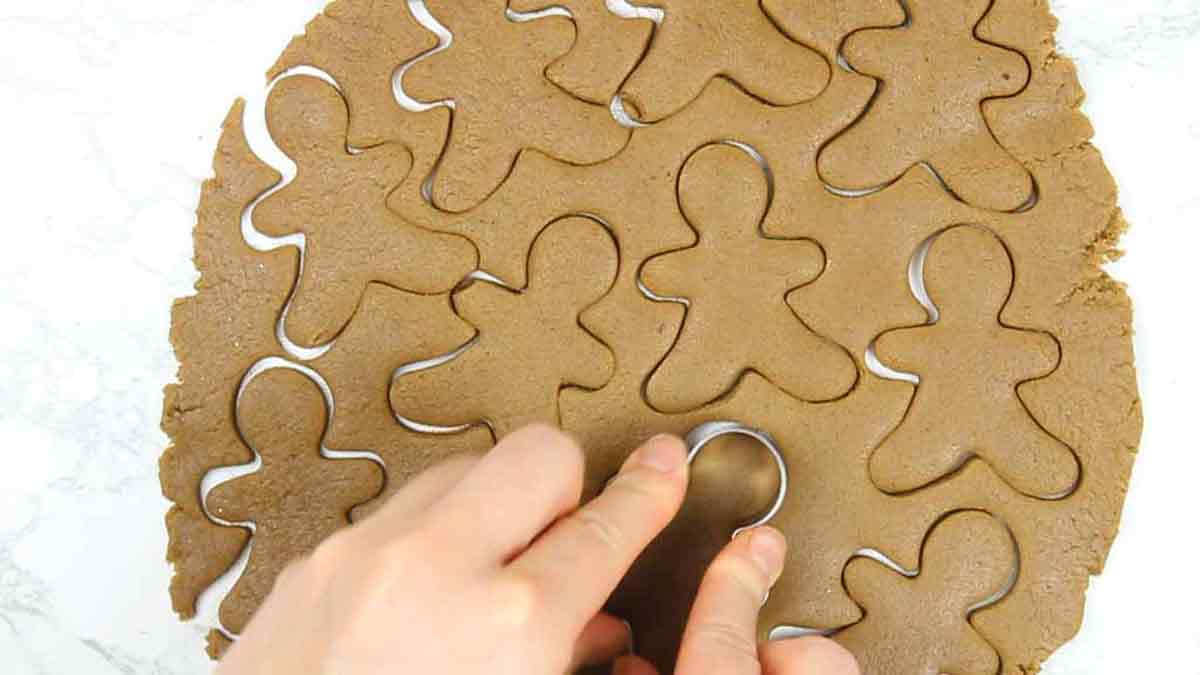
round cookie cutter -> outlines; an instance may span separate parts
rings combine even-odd
[[[703,423],[690,430],[685,437],[685,443],[688,449],[687,460],[690,465],[710,442],[722,437],[736,435],[752,438],[768,450],[774,460],[779,476],[779,484],[777,494],[770,508],[761,516],[754,521],[738,528],[732,533],[734,539],[742,532],[764,525],[774,518],[782,507],[787,493],[789,478],[787,466],[780,448],[775,440],[768,432],[733,421],[722,420]]]

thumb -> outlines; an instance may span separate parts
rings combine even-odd
[[[758,675],[760,671],[757,642],[757,618],[766,595],[781,573],[787,545],[782,534],[773,528],[761,527],[740,534],[722,550],[710,566],[702,581],[683,636],[677,668],[678,675]]]
[[[848,651],[832,640],[822,637],[814,636],[774,641],[764,644],[760,651],[764,675],[860,675],[861,671],[854,656]]]

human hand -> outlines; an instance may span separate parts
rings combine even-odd
[[[277,673],[359,675],[396,672],[462,675],[560,675],[586,665],[616,660],[614,675],[654,675],[653,665],[627,652],[630,638],[626,624],[601,610],[606,600],[641,551],[668,525],[682,504],[689,476],[685,448],[679,439],[661,435],[638,448],[599,497],[581,507],[583,452],[570,438],[547,426],[531,426],[508,436],[484,457],[457,457],[416,478],[370,518],[329,538],[310,556],[289,566],[279,577],[273,591],[218,668],[218,675]],[[782,535],[768,527],[742,533],[717,556],[704,577],[683,638],[677,672],[683,675],[857,675],[854,658],[830,640],[814,638],[756,644],[756,619],[763,599],[782,569],[785,547]]]

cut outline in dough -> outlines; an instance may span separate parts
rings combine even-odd
[[[1045,495],[1029,494],[1010,484],[989,461],[974,451],[964,452],[957,463],[941,475],[921,485],[906,490],[892,491],[877,488],[887,494],[898,497],[912,495],[953,479],[975,460],[985,464],[1005,485],[1031,499],[1050,502],[1066,500],[1076,493],[1085,479],[1085,467],[1076,449],[1045,427],[1029,407],[1021,394],[1021,389],[1027,385],[1052,378],[1061,367],[1064,352],[1062,343],[1057,336],[1048,331],[1019,327],[1004,321],[1003,316],[1011,301],[1016,284],[1017,265],[1011,249],[1001,236],[989,227],[977,224],[958,224],[942,228],[920,244],[913,254],[910,271],[919,270],[921,278],[914,280],[910,277],[914,298],[926,308],[929,314],[927,323],[886,329],[872,341],[867,357],[883,367],[879,372],[872,371],[877,377],[906,381],[916,378],[911,397],[903,418],[872,452],[872,460],[882,445],[894,436],[909,420],[920,390],[922,379],[919,373],[908,373],[893,370],[872,353],[877,341],[887,333],[934,327],[940,320],[940,310],[930,297],[925,286],[924,271],[925,261],[933,246],[942,235],[960,228],[969,228],[985,233],[995,240],[1007,256],[1012,276],[1007,293],[995,317],[997,324],[1008,330],[1048,337],[1056,345],[1057,355],[1055,366],[1042,375],[1015,383],[1013,394],[1017,402],[1037,428],[1068,450],[1076,466],[1076,478],[1071,487],[1060,493]]]
[[[572,7],[564,4],[543,4],[540,9],[525,11],[513,10],[513,0],[509,0],[507,12],[510,18],[517,21],[531,20],[553,14],[565,16],[571,20],[575,28],[575,38],[570,50],[543,68],[543,76],[571,96],[596,105],[609,106],[610,112],[618,123],[629,128],[635,127],[624,122],[621,116],[624,112],[619,103],[619,88],[645,56],[646,51],[652,41],[654,32],[662,19],[662,10],[637,7],[620,0],[606,0],[603,11],[608,13],[611,19],[628,22],[645,21],[643,44],[638,48],[634,45],[633,51],[637,52],[637,57],[627,64],[626,70],[604,96],[596,95],[601,85],[594,82],[581,83],[575,88],[592,90],[584,93],[574,91],[551,72],[556,68],[565,69],[567,64],[580,58],[573,54],[584,40],[593,40],[592,35],[585,36],[578,17]],[[613,51],[612,45],[618,39],[608,39],[608,52]],[[594,3],[598,0],[575,0],[576,3]],[[595,58],[590,61],[595,68]],[[594,47],[585,51],[596,51]],[[529,4],[539,4],[531,0]]]
[[[267,235],[254,225],[254,214],[260,204],[292,184],[298,175],[298,166],[278,145],[268,129],[267,114],[267,102],[271,94],[280,83],[294,77],[311,77],[323,81],[334,88],[346,103],[345,94],[340,84],[327,72],[313,65],[300,65],[288,68],[271,79],[263,89],[255,95],[247,97],[242,117],[243,135],[252,154],[282,177],[277,183],[253,199],[244,209],[241,216],[241,233],[246,245],[255,251],[266,252],[291,247],[298,251],[298,260],[296,274],[288,295],[280,311],[275,328],[276,339],[288,356],[300,362],[313,362],[326,355],[335,345],[345,326],[324,344],[307,347],[292,341],[286,332],[286,321],[299,289],[307,261],[307,235],[300,231],[280,236]],[[345,151],[351,155],[358,155],[375,146],[357,147],[345,142]],[[363,299],[361,295],[350,318],[358,313]],[[376,279],[372,282],[404,290]],[[474,242],[463,236],[473,247]]]
[[[504,435],[496,422],[485,415],[477,419],[468,419],[458,424],[444,425],[420,420],[407,415],[396,407],[395,398],[390,398],[400,382],[406,376],[434,369],[458,360],[477,346],[483,334],[480,328],[462,316],[458,306],[460,294],[475,284],[485,284],[513,296],[521,296],[529,291],[535,280],[531,268],[534,251],[544,235],[560,223],[578,219],[596,225],[612,245],[615,258],[613,272],[603,292],[575,312],[574,326],[607,352],[610,364],[607,382],[594,387],[571,383],[561,383],[553,395],[555,414],[554,423],[561,427],[560,397],[563,391],[573,389],[587,391],[600,391],[610,382],[616,370],[616,356],[611,347],[584,324],[580,317],[589,310],[604,301],[614,289],[619,278],[621,251],[618,235],[608,223],[596,215],[584,212],[564,214],[554,218],[540,228],[531,241],[526,257],[525,285],[518,288],[495,276],[481,270],[471,275],[453,291],[449,299],[454,313],[474,330],[474,335],[466,342],[450,352],[417,362],[403,364],[394,371],[389,394],[395,419],[403,426],[414,432],[444,435],[460,433],[475,427],[487,427],[494,440]]]
[[[1070,630],[1072,626],[1059,620],[1064,612],[1056,610],[1050,617],[1047,623],[1049,628],[1053,629],[1049,638],[1040,638],[1043,640],[1048,640],[1054,643],[1050,645],[1051,649],[1061,643],[1062,630]],[[1065,157],[1061,158],[1056,155],[1054,157],[1055,161],[1061,159],[1068,169],[1082,169],[1091,170],[1094,166],[1080,161],[1080,155],[1088,150],[1086,147],[1076,149],[1073,145],[1071,154]],[[1097,540],[1089,547],[1095,551],[1090,554],[1081,557],[1090,558],[1102,559],[1108,545],[1111,541],[1111,534],[1106,531],[1096,531]],[[1075,297],[1074,292],[1078,291],[1079,297],[1089,302],[1094,300],[1102,304],[1108,299],[1100,292],[1108,290],[1103,288],[1091,287],[1086,288],[1081,286],[1072,291],[1071,299]],[[1106,528],[1111,526],[1115,527],[1114,521],[1103,513],[1108,505],[1103,503],[1098,506],[1106,508],[1098,509],[1102,512],[1097,515],[1093,515],[1089,513],[1084,514],[1084,522],[1090,524],[1094,522],[1098,527]],[[1017,649],[1012,645],[1008,645],[1010,651],[1015,652],[1014,659],[1010,663],[1024,664],[1029,659],[1033,659],[1033,663],[1039,661],[1041,657],[1031,656],[1025,652],[1032,650],[1025,650]],[[1097,447],[1101,450],[1105,450],[1109,447],[1101,443],[1098,447],[1095,442],[1081,442],[1080,448],[1089,451]],[[1039,61],[1037,55],[1041,53],[1038,49],[1032,47],[1028,47],[1026,52],[1020,53],[1032,55],[1033,61]],[[1078,501],[1082,502],[1085,509],[1090,509],[1087,500],[1097,498],[1094,494],[1093,495],[1081,496]],[[1060,107],[1070,113],[1068,104],[1054,101],[1049,102],[1057,105],[1054,110],[1056,113]],[[1078,333],[1065,333],[1063,339],[1069,341],[1080,337]],[[1012,611],[1004,610],[995,612],[997,616],[1004,615],[1008,617],[1016,616]],[[1058,193],[1053,190],[1054,185],[1054,181],[1047,181],[1047,186],[1051,188],[1051,195],[1057,197]],[[1100,248],[1106,250],[1110,248],[1110,241],[1104,240]],[[1112,295],[1115,300],[1121,300],[1122,295],[1113,291]],[[1044,649],[1042,642],[1035,642],[1034,646],[1038,649]],[[1097,318],[1104,318],[1107,316],[1100,310],[1097,314]],[[1016,147],[1021,148],[1028,151],[1029,149],[1017,142]],[[1004,221],[1005,223],[1016,227],[1019,223]],[[1041,34],[1040,26],[1035,26],[1035,33]],[[1049,172],[1053,171],[1053,168],[1041,167],[1044,171]],[[1017,253],[1021,253],[1024,249],[1017,245]],[[1092,211],[1086,211],[1088,218],[1092,217]],[[1089,571],[1096,572],[1096,567],[1089,567]],[[1015,602],[1014,605],[1024,607],[1020,602]],[[1105,497],[1103,490],[1098,497]],[[1088,565],[1095,565],[1100,563],[1084,563]],[[1101,469],[1108,469],[1109,467],[1102,465]],[[1023,222],[1019,225],[1027,225],[1029,222]],[[1085,225],[1090,226],[1088,223],[1082,223],[1081,227]],[[1037,308],[1033,308],[1028,311],[1037,311]],[[990,219],[984,218],[987,222],[991,222]],[[1103,173],[1102,165],[1097,165],[1101,167],[1101,173]],[[1054,76],[1056,74],[1051,72],[1050,76]],[[1067,541],[1074,543],[1068,537]],[[1119,465],[1115,469],[1122,469]],[[1075,556],[1073,559],[1079,558],[1081,556]],[[1023,25],[1017,27],[1023,29]],[[1048,51],[1054,51],[1050,47]],[[1067,220],[1072,224],[1074,221]],[[1073,521],[1075,516],[1071,515]],[[1071,581],[1075,580],[1073,575]],[[611,3],[615,0],[608,0]],[[1101,384],[1108,384],[1106,381]],[[1067,617],[1068,622],[1071,617]],[[1068,86],[1072,83],[1067,82]],[[1090,515],[1091,520],[1087,519]],[[420,0],[412,0],[416,2]],[[1067,75],[1071,75],[1068,71]],[[1043,83],[1047,82],[1043,79]],[[1072,603],[1064,603],[1069,605]],[[1136,394],[1134,398],[1136,401]]]
[[[450,121],[442,151],[422,186],[422,196],[437,209],[452,214],[468,213],[486,202],[502,189],[511,176],[522,155],[533,150],[574,166],[593,166],[609,160],[623,152],[630,141],[629,129],[623,127],[609,114],[606,121],[623,136],[618,147],[608,149],[601,137],[608,126],[591,128],[588,135],[590,146],[585,150],[580,147],[572,148],[577,156],[565,157],[556,153],[555,143],[548,143],[543,129],[542,136],[534,140],[521,139],[524,144],[511,148],[511,157],[507,167],[491,187],[480,194],[471,193],[468,197],[456,196],[457,204],[444,203],[448,195],[437,198],[437,180],[447,160],[456,147],[456,126],[463,123],[461,117],[465,112],[458,107],[456,97],[445,97],[434,100],[423,100],[409,93],[403,82],[412,68],[450,49],[454,42],[453,31],[436,17],[427,5],[428,0],[409,0],[409,8],[416,20],[438,37],[438,46],[400,65],[392,79],[397,100],[408,109],[420,108],[426,110],[440,106],[451,108]],[[540,77],[550,89],[561,95],[561,100],[572,101],[579,105],[566,118],[573,119],[582,115],[582,111],[604,107],[573,95],[545,76],[545,71],[570,51],[570,47],[541,66]],[[569,13],[550,10],[526,13],[511,12],[508,0],[503,0],[504,20],[514,24],[565,19],[576,33],[577,29]],[[573,136],[564,135],[559,131],[559,144]],[[476,165],[472,173],[477,174],[483,169]],[[467,190],[471,183],[467,182],[459,190]]]
[[[693,309],[690,298],[661,295],[643,281],[646,267],[661,258],[695,249],[701,245],[702,233],[685,215],[681,195],[683,177],[687,168],[697,156],[708,150],[724,146],[743,152],[759,166],[765,180],[766,202],[756,225],[756,234],[762,239],[781,242],[806,242],[814,245],[821,257],[820,267],[809,281],[787,289],[779,300],[804,330],[820,342],[828,343],[842,352],[854,373],[853,380],[845,391],[829,399],[806,401],[811,403],[832,403],[849,397],[858,386],[862,375],[852,354],[844,347],[813,329],[797,312],[788,300],[796,291],[819,281],[827,265],[826,251],[820,242],[809,237],[790,237],[768,234],[764,227],[770,215],[775,195],[775,176],[766,158],[752,145],[733,139],[724,139],[703,144],[690,152],[675,176],[676,204],[692,234],[693,241],[686,246],[657,253],[639,262],[636,273],[637,288],[648,299],[655,302],[677,304],[684,306],[684,315],[671,345],[642,380],[640,394],[646,405],[659,414],[684,414],[716,405],[732,397],[750,373],[754,373],[797,400],[805,401],[753,366],[745,366],[722,392],[710,399],[684,409],[664,409],[654,403],[649,393],[650,383],[660,372],[675,352],[687,330]]]
[[[192,622],[218,632],[230,640],[235,640],[240,636],[225,627],[220,618],[220,609],[234,587],[245,572],[255,542],[256,526],[254,521],[228,521],[217,516],[208,506],[208,495],[217,487],[258,472],[262,468],[263,460],[259,450],[248,442],[244,435],[239,421],[235,427],[240,441],[252,454],[253,458],[249,463],[214,468],[204,475],[199,486],[201,506],[206,517],[215,524],[225,527],[245,529],[250,532],[250,536],[238,557],[229,568],[200,593],[197,602],[197,613]],[[352,460],[367,460],[376,464],[386,478],[387,464],[378,453],[368,450],[331,450],[325,443],[332,426],[336,409],[336,402],[331,388],[323,376],[311,367],[277,356],[270,356],[259,360],[248,369],[239,383],[234,403],[235,411],[239,411],[243,394],[249,385],[262,375],[275,370],[285,370],[298,373],[308,379],[319,391],[326,409],[326,422],[319,445],[320,457],[331,461]]]
[[[918,166],[928,171],[944,190],[954,199],[963,204],[986,211],[995,210],[969,202],[955,192],[942,175],[927,159],[922,159],[903,169],[891,180],[872,187],[862,188],[847,188],[838,186],[820,171],[820,159],[827,148],[860,124],[874,108],[883,89],[888,83],[877,76],[856,70],[845,54],[845,47],[850,39],[861,32],[905,29],[913,24],[912,11],[907,0],[895,0],[904,12],[904,19],[899,24],[879,26],[863,26],[852,31],[843,37],[837,48],[837,65],[844,70],[874,80],[876,84],[875,89],[864,108],[851,123],[823,142],[816,155],[818,177],[825,189],[836,196],[853,199],[874,195],[900,182],[911,169]],[[990,0],[988,6],[972,28],[971,34],[976,41],[1017,55],[1025,64],[1029,74],[1023,87],[1014,94],[985,97],[978,102],[982,123],[996,145],[1010,157],[1014,163],[1023,167],[1032,186],[1025,202],[1013,209],[995,211],[999,213],[1017,214],[1029,212],[1035,208],[1040,201],[1042,192],[1036,175],[1017,158],[1001,141],[992,129],[984,109],[989,102],[1015,99],[1023,95],[1032,85],[1035,70],[1028,56],[1020,50],[982,37],[978,30],[988,19],[998,0]]]
[[[1021,547],[1014,532],[1002,517],[981,508],[961,508],[946,512],[932,523],[921,543],[917,568],[906,569],[875,549],[864,549],[849,558],[843,568],[842,583],[843,591],[860,609],[862,617],[854,623],[841,628],[821,631],[790,627],[777,627],[771,631],[771,639],[776,639],[776,632],[780,632],[780,638],[816,634],[833,638],[868,621],[870,615],[862,600],[852,593],[846,579],[847,572],[856,560],[864,560],[871,564],[876,564],[895,574],[897,583],[913,582],[921,578],[928,564],[926,557],[929,551],[930,540],[939,528],[958,517],[973,515],[987,517],[1005,532],[1011,555],[1010,571],[1007,580],[990,595],[968,606],[962,619],[965,626],[995,653],[997,665],[996,673],[1004,672],[1003,653],[970,621],[976,613],[998,604],[1011,594],[1020,578],[1022,567]],[[800,634],[791,633],[792,628]]]
[[[337,82],[318,69],[301,67],[284,72],[270,87],[263,106],[270,143],[266,148],[280,164],[286,158],[289,177],[250,205],[250,236],[262,239],[258,224],[268,209],[265,225],[279,236],[267,238],[267,246],[298,242],[303,252],[297,280],[281,314],[281,323],[285,323],[295,302],[303,297],[308,335],[303,337],[313,345],[300,353],[310,361],[324,354],[344,331],[361,306],[363,294],[370,283],[378,283],[419,295],[440,295],[450,291],[478,266],[479,250],[469,238],[416,224],[389,205],[392,196],[408,181],[417,160],[404,142],[390,140],[365,148],[354,148],[345,136],[349,127],[349,103]],[[367,250],[341,250],[351,233],[375,239]],[[312,316],[317,307],[336,318],[314,326]],[[362,256],[349,266],[335,265],[348,255]],[[339,294],[354,298],[353,303],[331,303]],[[281,342],[299,327],[283,325]],[[314,254],[324,269],[307,269]],[[341,181],[336,192],[327,189],[330,180]],[[329,311],[332,306],[345,307],[349,312]],[[290,88],[284,93],[277,89],[287,83]],[[390,173],[386,176],[374,176],[373,172]]]
[[[294,299],[305,264],[306,238],[302,231],[275,238],[256,229],[252,217],[260,203],[294,182],[298,172],[297,166],[278,146],[267,129],[266,104],[268,97],[278,83],[290,77],[305,75],[323,80],[341,92],[341,88],[330,74],[313,66],[298,66],[288,69],[271,80],[261,92],[248,98],[243,111],[243,134],[252,154],[283,177],[277,183],[251,201],[241,213],[241,232],[246,245],[257,251],[265,252],[288,247],[296,248],[298,255],[296,277],[282,308],[275,327],[277,340],[288,355],[300,361],[313,361],[328,352],[336,338],[325,345],[304,347],[291,341],[285,330],[286,317]],[[358,148],[347,147],[347,152],[356,153]]]
[[[757,0],[755,7],[768,24],[773,27],[782,38],[798,47],[805,48],[826,64],[825,82],[815,94],[808,98],[788,103],[775,103],[752,92],[724,69],[709,78],[697,91],[696,95],[682,104],[677,104],[674,110],[653,119],[642,119],[635,101],[628,101],[625,95],[625,88],[655,47],[668,18],[669,11],[655,5],[643,5],[630,3],[626,0],[606,0],[610,10],[623,16],[627,6],[636,16],[648,18],[654,22],[654,28],[640,58],[614,95],[610,103],[610,109],[614,118],[623,126],[630,128],[650,127],[660,123],[684,110],[702,96],[714,79],[721,79],[727,81],[745,95],[769,107],[782,108],[809,103],[823,95],[828,89],[833,79],[832,65],[820,49],[793,36],[763,5],[763,0]],[[613,8],[619,6],[620,10]]]

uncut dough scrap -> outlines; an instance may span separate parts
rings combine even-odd
[[[537,417],[563,423],[589,450],[587,493],[596,494],[632,446],[656,431],[681,433],[702,421],[728,417],[769,431],[782,445],[792,478],[788,498],[775,521],[792,543],[784,575],[763,612],[762,631],[781,624],[841,630],[875,673],[889,652],[879,644],[928,611],[952,615],[907,639],[906,654],[921,668],[991,667],[1016,675],[1033,670],[1078,630],[1088,576],[1100,572],[1115,532],[1141,429],[1127,293],[1102,271],[1125,227],[1112,180],[1094,146],[1073,65],[1054,51],[1054,22],[1045,0],[960,3],[978,41],[998,47],[972,51],[1008,65],[978,68],[1011,83],[1015,55],[1028,64],[1028,84],[1015,95],[984,85],[971,91],[1007,95],[980,102],[969,139],[942,131],[955,120],[909,104],[870,109],[880,76],[897,95],[906,81],[954,82],[954,53],[929,61],[905,52],[891,61],[930,72],[871,72],[871,49],[912,49],[930,39],[905,40],[904,11],[894,0],[672,2],[678,12],[763,12],[737,24],[775,33],[737,43],[786,46],[813,67],[756,100],[739,87],[739,52],[726,65],[653,52],[706,41],[704,30],[655,34],[649,20],[608,18],[581,0],[571,41],[562,17],[507,25],[500,55],[509,72],[541,73],[547,82],[527,82],[512,95],[489,83],[459,94],[481,139],[503,138],[503,148],[463,136],[449,146],[454,162],[438,166],[453,125],[448,108],[406,112],[393,99],[392,76],[400,65],[437,44],[397,0],[338,0],[284,51],[271,76],[303,64],[323,69],[337,81],[348,118],[344,141],[355,153],[391,143],[411,154],[411,170],[381,177],[363,209],[389,208],[410,225],[465,237],[477,249],[480,266],[513,289],[530,285],[529,253],[539,232],[571,215],[608,228],[618,248],[615,268],[587,269],[615,280],[599,300],[578,306],[579,343],[612,353],[613,372],[546,395]],[[960,224],[989,229],[1012,256],[1012,289],[998,319],[1002,325],[1053,337],[1060,351],[1051,372],[1018,384],[1019,401],[1033,421],[1080,462],[1079,484],[1067,498],[1048,500],[1020,493],[984,460],[974,460],[918,490],[881,490],[871,481],[875,450],[906,424],[915,386],[871,373],[864,358],[876,337],[927,323],[926,311],[909,290],[909,261],[922,242]],[[249,538],[245,530],[209,521],[198,488],[208,470],[248,462],[255,455],[238,423],[237,390],[252,365],[268,356],[290,358],[274,333],[301,269],[295,248],[256,252],[241,239],[241,213],[280,177],[248,151],[239,102],[230,112],[198,210],[195,238],[198,288],[173,311],[172,338],[180,363],[179,381],[166,389],[163,424],[173,443],[159,462],[164,494],[174,503],[167,517],[174,608],[189,618],[201,593],[233,563]],[[824,266],[804,256],[785,301],[804,328],[852,356],[859,375],[849,394],[826,403],[796,399],[758,371],[746,371],[713,401],[710,378],[673,375],[659,393],[673,401],[713,402],[667,414],[642,400],[644,384],[671,353],[688,318],[682,304],[650,301],[638,288],[643,262],[673,251],[688,251],[703,234],[680,206],[745,174],[744,154],[725,147],[704,181],[677,181],[696,151],[728,139],[749,145],[765,160],[771,185],[760,230],[765,238],[811,241]],[[333,259],[312,282],[363,286],[362,296],[325,317],[334,329],[288,336],[305,345],[338,332],[331,349],[307,364],[329,383],[336,401],[322,441],[330,449],[375,451],[387,464],[383,495],[446,456],[484,450],[495,440],[485,426],[439,437],[401,427],[394,415],[446,409],[503,430],[530,414],[454,391],[472,389],[472,373],[447,370],[427,393],[416,378],[391,378],[397,367],[452,352],[480,329],[456,314],[452,297],[391,286],[406,276],[363,275],[363,260]],[[771,465],[753,445],[727,443],[706,450],[682,516],[647,554],[612,600],[611,609],[634,619],[640,649],[667,667],[696,577],[731,528],[764,510],[773,492]],[[1016,543],[1021,570],[1007,597],[968,616],[954,595],[976,564],[996,571],[994,523],[1006,525]],[[284,523],[285,535],[253,561],[256,591],[227,597],[220,614],[244,622],[273,574],[311,545],[313,529]],[[445,82],[468,82],[481,54],[487,37],[472,35],[414,72],[413,84],[430,97],[455,97]],[[646,111],[658,124],[628,132],[594,110],[620,91],[649,92],[655,80],[689,83]],[[863,579],[857,550],[874,547],[910,571],[936,552],[935,576],[849,584],[862,597],[847,595],[842,581]],[[523,111],[532,91],[555,102],[551,110],[587,110],[586,121],[537,117],[506,138],[479,110]],[[282,423],[271,442],[307,452],[304,489],[320,490],[335,461],[315,455],[311,438]],[[343,486],[335,523],[364,515],[378,505],[379,476],[363,471],[363,485]],[[270,123],[282,147],[305,148],[309,126],[289,117],[301,104],[272,107]],[[315,220],[338,193],[317,166],[310,194],[292,192]],[[253,401],[287,411],[295,395],[276,377],[259,376]],[[224,490],[219,506],[241,517],[273,518],[253,497]],[[825,189],[820,166],[851,187],[889,180],[883,191],[849,198]],[[952,524],[963,555],[943,555],[927,536],[937,523]],[[864,141],[891,162],[871,162],[900,175],[856,176]],[[758,341],[762,364],[804,357],[794,345]],[[950,183],[970,179],[957,200],[911,155],[914,147]],[[862,73],[838,66],[838,47],[853,33],[856,60]],[[421,187],[435,170],[434,195],[461,213],[443,212],[423,199]],[[912,0],[914,15],[950,10],[949,0]],[[556,150],[554,140],[582,123],[594,132]],[[772,95],[828,82],[804,103]],[[1038,204],[1008,212],[1024,196],[1026,181],[1037,186]],[[921,137],[878,140],[881,124]],[[581,271],[590,259],[567,253],[562,264]],[[592,71],[585,64],[606,52],[615,60]],[[214,655],[229,644],[216,633],[209,640]],[[947,644],[971,644],[971,654],[944,649]],[[545,370],[566,372],[572,364],[543,363]],[[739,316],[729,316],[730,333],[737,337]],[[721,284],[740,277],[721,268]],[[989,190],[987,175],[1007,177]]]

